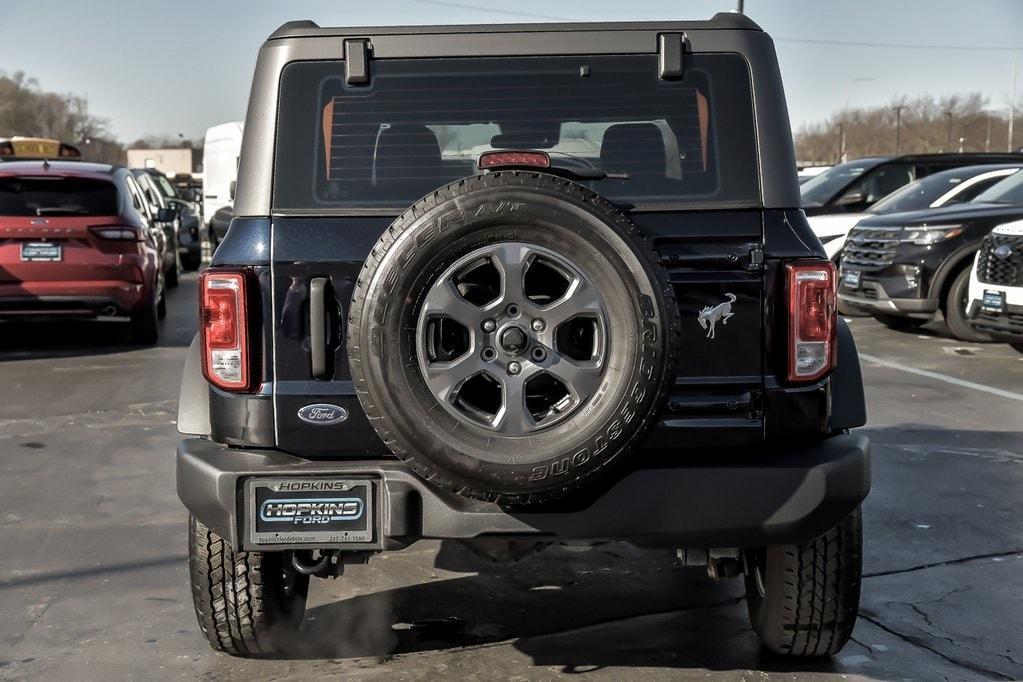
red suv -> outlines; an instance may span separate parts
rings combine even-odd
[[[129,169],[107,165],[77,162],[24,161],[0,164],[0,319],[51,317],[129,317],[134,341],[155,344],[159,331],[158,320],[165,315],[164,288],[159,240],[143,211],[144,197]]]

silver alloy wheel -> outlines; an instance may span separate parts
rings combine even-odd
[[[603,381],[610,343],[604,302],[595,284],[572,261],[546,248],[519,242],[500,242],[471,252],[450,266],[429,288],[419,315],[416,331],[418,363],[427,386],[443,407],[460,420],[510,436],[521,436],[559,423],[596,395]]]

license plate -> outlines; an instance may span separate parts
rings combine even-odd
[[[41,242],[30,243],[21,243],[21,261],[28,261],[55,262],[62,260],[62,248],[60,244]]]
[[[1002,291],[997,291],[985,290],[983,294],[982,303],[982,310],[989,312],[1001,313],[1005,311],[1006,307],[1006,294]]]
[[[246,505],[251,541],[256,544],[325,544],[370,543],[374,538],[373,511],[373,482],[365,479],[292,478],[288,479],[249,479],[246,488]]]
[[[843,275],[843,282],[846,287],[853,289],[858,288],[860,284],[861,274],[859,271],[846,271]]]

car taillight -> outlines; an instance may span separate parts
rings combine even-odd
[[[836,360],[836,337],[837,316],[836,271],[834,264],[828,261],[788,263],[786,267],[789,314],[788,329],[788,380],[793,381],[809,381],[817,379],[834,368]]]
[[[142,234],[137,228],[126,226],[97,226],[90,228],[90,231],[99,238],[109,240],[136,241],[142,241]]]
[[[246,305],[246,286],[244,274],[240,272],[206,271],[199,278],[200,304],[200,331],[203,354],[203,375],[213,386],[230,391],[246,391],[251,389],[250,354],[249,350]]]

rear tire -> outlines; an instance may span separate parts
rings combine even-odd
[[[991,337],[974,330],[970,324],[966,316],[965,306],[967,302],[970,272],[968,267],[961,270],[956,276],[948,292],[945,303],[944,310],[946,324],[950,332],[955,338],[963,341],[980,343],[993,341]]]
[[[159,334],[159,303],[153,301],[140,311],[132,314],[130,320],[131,335],[134,342],[146,345],[151,345],[157,342]]]
[[[1011,348],[1012,348],[1018,352],[1023,353],[1023,342],[1010,342],[1009,344]]]
[[[875,314],[874,317],[882,324],[892,330],[908,332],[916,330],[926,324],[927,320],[883,314]]]
[[[169,288],[177,288],[179,281],[180,260],[176,255],[174,264],[169,270],[165,272],[165,285]]]
[[[746,591],[748,610],[753,628],[766,648],[777,654],[804,657],[824,656],[836,654],[850,638],[856,621],[860,594],[862,544],[861,511],[857,508],[837,525],[820,536],[802,544],[770,547],[746,551]]]
[[[285,565],[283,552],[235,552],[226,541],[190,515],[189,524],[189,571],[194,607],[199,626],[211,647],[215,650],[242,657],[265,657],[282,654],[297,638],[296,633],[304,615],[310,577],[298,574]]]

